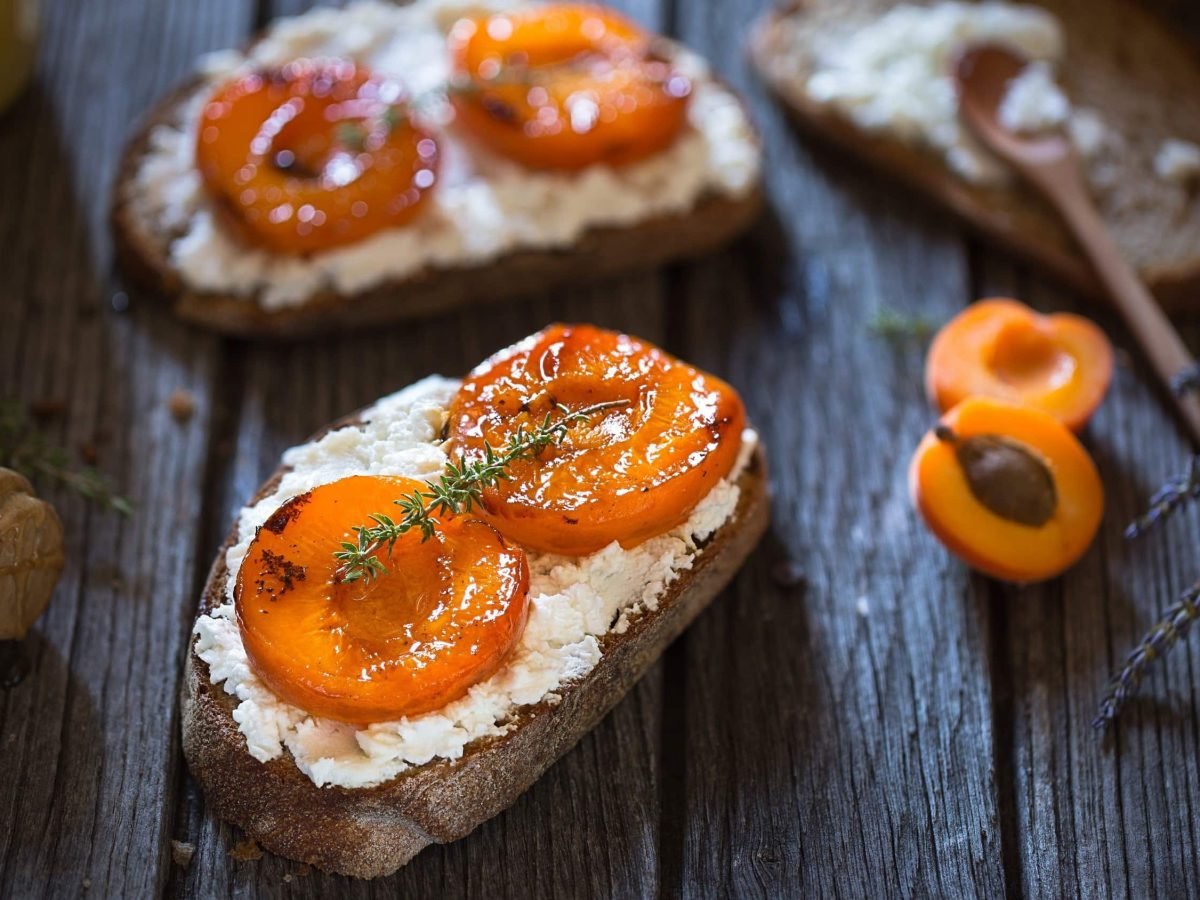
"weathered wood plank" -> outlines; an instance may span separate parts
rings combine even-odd
[[[994,782],[988,659],[990,629],[983,587],[950,562],[917,522],[908,500],[905,474],[910,454],[932,417],[922,397],[920,348],[891,347],[871,335],[866,321],[879,305],[948,316],[964,302],[968,276],[963,244],[943,222],[908,206],[883,183],[810,153],[766,102],[755,103],[772,154],[770,192],[783,225],[758,231],[734,253],[682,278],[689,323],[685,348],[691,359],[728,375],[743,392],[773,458],[775,556],[803,570],[802,584],[788,590],[772,577],[769,555],[755,557],[729,595],[687,634],[686,729],[677,764],[687,768],[681,879],[687,896],[707,896],[716,884],[736,896],[1002,895],[1005,884]],[[739,51],[727,39],[761,4],[680,7],[682,39],[708,52],[757,101],[762,94],[739,65]]]
[[[5,250],[4,327],[0,328],[0,395],[64,402],[64,414],[49,424],[52,436],[73,452],[86,445],[139,506],[130,521],[90,507],[63,491],[44,490],[62,514],[68,537],[68,566],[51,607],[28,642],[35,668],[29,679],[0,696],[0,743],[8,755],[0,773],[0,896],[71,894],[88,888],[102,896],[149,896],[158,890],[168,863],[164,847],[177,765],[175,697],[184,631],[181,600],[193,592],[195,565],[192,521],[197,515],[206,448],[207,390],[214,343],[188,334],[149,309],[123,315],[113,311],[105,207],[118,151],[133,118],[161,85],[180,77],[184,58],[243,34],[248,10],[246,3],[64,3],[46,4],[37,80],[0,127],[0,230]],[[191,422],[179,425],[168,413],[166,398],[177,386],[192,391],[199,404]]]
[[[1131,703],[1112,737],[1104,741],[1089,727],[1113,667],[1175,596],[1200,575],[1194,552],[1198,539],[1196,516],[1188,514],[1134,545],[1123,539],[1123,529],[1143,508],[1152,487],[1184,466],[1188,450],[1119,322],[1107,312],[1054,289],[995,258],[982,267],[979,293],[1017,296],[1046,311],[1068,310],[1095,317],[1123,349],[1113,388],[1085,435],[1107,489],[1106,517],[1096,545],[1080,564],[1054,583],[1024,588],[996,586],[996,601],[1004,607],[1005,651],[1011,691],[1013,800],[1019,828],[1022,887],[1028,895],[1184,896],[1200,876],[1196,839],[1199,825],[1195,799],[1200,788],[1200,760],[1196,740],[1196,647],[1186,645],[1149,677],[1143,691],[1157,699]]]

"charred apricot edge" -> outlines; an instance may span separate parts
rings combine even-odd
[[[582,4],[548,4],[461,20],[450,31],[450,45],[454,68],[451,98],[460,126],[490,150],[531,168],[575,170],[599,163],[620,166],[639,161],[669,146],[684,129],[692,86],[690,80],[657,52],[658,40],[622,16],[601,6]]]
[[[433,136],[414,124],[400,86],[350,62],[331,60],[297,60],[277,69],[251,72],[220,86],[204,106],[197,130],[196,165],[222,220],[246,240],[280,253],[310,253],[359,241],[383,229],[403,225],[414,218],[436,181],[439,151]]]
[[[1030,405],[1049,413],[1075,431],[1082,429],[1105,396],[1113,370],[1112,346],[1101,329],[1085,317],[1062,313],[1043,316],[1016,300],[997,298],[977,301],[945,325],[933,340],[926,362],[926,387],[932,401],[943,413],[970,396],[983,396]]]
[[[235,591],[237,619],[251,666],[268,687],[286,701],[312,714],[355,724],[386,721],[439,709],[497,670],[520,638],[528,615],[528,570],[524,552],[509,545],[488,523],[464,517],[444,519],[432,538],[424,542],[416,531],[404,535],[385,558],[389,571],[371,581],[339,582],[331,549],[353,537],[349,529],[375,513],[388,511],[399,496],[424,486],[410,479],[354,475],[319,487],[286,502],[259,530],[238,573]]]
[[[910,466],[910,488],[913,500],[932,533],[953,553],[975,569],[998,578],[1018,582],[1040,581],[1060,574],[1080,558],[1094,539],[1103,513],[1103,487],[1093,461],[1074,435],[1058,420],[1040,410],[986,398],[970,398],[943,416],[938,429],[931,430],[920,443]],[[970,484],[955,443],[974,438],[997,438],[1024,451],[1043,466],[1053,483],[1054,501],[1047,518],[1039,525],[1024,524],[990,510]]]
[[[617,541],[627,548],[684,523],[698,502],[734,468],[740,451],[746,412],[734,388],[637,338],[587,325],[554,325],[493,356],[467,377],[451,405],[448,428],[451,451],[472,462],[483,457],[485,443],[499,449],[518,431],[560,414],[560,406],[572,411],[603,402],[624,402],[572,427],[560,445],[549,447],[537,459],[515,462],[509,469],[510,477],[484,492],[485,517],[504,535],[530,549],[576,556],[588,554]]]

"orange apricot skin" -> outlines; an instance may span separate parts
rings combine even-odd
[[[1074,565],[1086,552],[1098,531],[1104,508],[1103,486],[1093,461],[1076,437],[1061,422],[1041,410],[986,398],[969,398],[945,414],[940,421],[961,439],[987,434],[1003,436],[1018,442],[1039,457],[1050,469],[1058,494],[1058,507],[1050,520],[1041,526],[1033,527],[1006,520],[987,509],[973,496],[951,444],[939,439],[932,430],[924,436],[913,457],[908,474],[911,499],[932,533],[949,551],[975,569],[998,579],[1020,583],[1038,582],[1055,577]]]
[[[1114,352],[1103,331],[1087,318],[1067,313],[1042,315],[1014,299],[994,298],[977,301],[945,325],[934,338],[926,360],[925,379],[928,396],[941,412],[946,412],[970,396],[984,396],[1034,406],[1054,416],[1075,432],[1082,429],[1103,400],[1112,378]]]
[[[692,83],[652,52],[651,36],[615,11],[597,5],[564,3],[544,5],[459,21],[451,31],[450,42],[456,81],[450,97],[461,128],[493,152],[534,169],[578,170],[601,162],[618,168],[642,160],[670,146],[686,126]],[[577,106],[584,97],[589,105]]]
[[[482,458],[484,441],[499,449],[518,428],[540,425],[546,415],[560,416],[553,403],[573,410],[613,400],[626,402],[573,427],[560,446],[547,448],[539,458],[510,465],[510,477],[484,492],[485,518],[505,536],[530,549],[570,556],[588,555],[616,541],[628,548],[684,523],[700,500],[736,466],[746,419],[743,403],[735,390],[720,379],[696,369],[640,339],[588,325],[553,325],[492,357],[468,376],[451,406],[448,429],[451,447],[469,461]]]
[[[389,571],[368,582],[337,583],[334,552],[340,539],[352,539],[349,529],[374,512],[390,513],[393,500],[423,486],[418,481],[391,477],[353,476],[319,487],[284,504],[259,531],[238,573],[235,591],[236,614],[249,662],[258,677],[279,697],[311,714],[360,726],[440,710],[499,669],[519,640],[527,621],[529,573],[525,555],[479,519],[443,517],[435,536],[426,542],[417,531],[402,536],[391,553],[379,551]]]
[[[206,102],[197,128],[196,167],[222,222],[245,241],[282,254],[306,254],[358,242],[383,229],[405,225],[417,215],[436,181],[439,159],[435,138],[414,124],[397,85],[375,77],[363,67],[344,61],[298,59],[280,68],[248,73],[220,86]],[[349,146],[339,135],[344,128],[362,144]],[[292,168],[279,166],[284,153]]]

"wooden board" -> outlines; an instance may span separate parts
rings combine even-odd
[[[1087,438],[1110,490],[1102,539],[1068,577],[1038,588],[1012,589],[967,573],[918,525],[905,494],[907,457],[932,416],[921,393],[921,342],[882,339],[866,323],[882,307],[943,319],[982,293],[1015,293],[1041,307],[1091,310],[829,152],[802,142],[745,67],[737,40],[763,0],[624,4],[634,15],[699,47],[750,100],[769,148],[770,214],[728,252],[669,271],[329,342],[267,348],[195,335],[135,296],[126,312],[103,221],[107,185],[121,141],[137,115],[205,50],[236,44],[266,19],[308,4],[160,0],[48,1],[37,85],[0,123],[0,310],[0,396],[66,404],[47,427],[66,447],[95,444],[101,466],[135,497],[139,512],[127,521],[51,489],[68,530],[70,562],[51,608],[26,645],[35,671],[0,700],[0,896],[428,896],[465,897],[1185,895],[1200,877],[1198,645],[1189,645],[1149,679],[1156,700],[1135,704],[1107,743],[1087,728],[1111,667],[1138,634],[1195,577],[1200,521],[1192,514],[1133,547],[1120,534],[1153,485],[1181,466],[1186,453],[1136,357],[1126,363]],[[510,810],[458,844],[430,849],[390,880],[351,883],[275,857],[240,862],[229,855],[243,836],[212,818],[178,755],[176,691],[198,588],[229,521],[285,449],[325,422],[432,371],[461,372],[492,350],[555,319],[590,320],[636,332],[728,377],[740,388],[774,458],[775,526],[742,575],[618,708]],[[165,398],[178,386],[193,392],[198,411],[182,425],[169,417]],[[187,869],[171,863],[172,839],[196,847]]]

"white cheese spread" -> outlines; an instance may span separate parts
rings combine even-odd
[[[423,123],[437,132],[443,156],[438,183],[418,218],[406,226],[386,230],[355,244],[304,257],[274,254],[240,243],[217,222],[194,165],[195,127],[207,91],[193,97],[181,126],[159,125],[153,132],[138,174],[133,210],[153,231],[171,233],[170,259],[190,289],[244,297],[268,309],[296,306],[327,287],[349,296],[388,279],[399,279],[425,269],[480,265],[508,251],[569,246],[589,227],[632,225],[658,215],[687,211],[704,195],[743,196],[757,184],[761,162],[757,138],[736,97],[710,77],[705,61],[679,47],[675,59],[679,69],[694,78],[688,128],[671,146],[646,160],[618,169],[599,164],[577,173],[536,172],[488,154],[455,132],[444,86],[450,72],[445,33],[462,14],[521,5],[513,0],[421,0],[405,6],[362,0],[342,9],[319,9],[277,22],[246,56],[230,50],[207,57],[202,70],[212,83],[254,67],[275,66],[300,56],[349,58],[405,85],[414,99]]]
[[[1185,187],[1195,181],[1200,181],[1200,145],[1176,139],[1169,139],[1162,144],[1154,158],[1154,168],[1157,175],[1164,180]]]
[[[740,491],[735,482],[758,441],[753,431],[746,431],[737,470],[706,494],[684,525],[626,551],[617,542],[585,558],[569,558],[530,552],[530,615],[525,631],[503,669],[439,711],[362,728],[312,716],[276,697],[250,670],[233,608],[234,580],[257,529],[286,499],[350,474],[394,474],[429,480],[442,471],[446,458],[438,442],[448,407],[459,382],[433,376],[380,401],[364,413],[362,426],[342,428],[284,453],[283,462],[291,468],[273,494],[240,512],[237,544],[227,552],[228,576],[225,603],[197,620],[195,653],[208,664],[211,680],[240,701],[232,714],[252,756],[264,762],[280,756],[286,746],[298,766],[315,784],[359,788],[380,784],[409,768],[437,759],[457,760],[471,741],[505,733],[517,708],[556,698],[557,689],[586,675],[601,659],[600,638],[611,630],[622,634],[637,615],[655,609],[664,588],[691,567],[701,543],[719,529],[735,511]]]
[[[1085,158],[1096,152],[1104,141],[1103,125],[1092,111],[1085,113],[1078,128],[1070,103],[1054,81],[1054,67],[1062,58],[1064,45],[1060,25],[1053,15],[1037,7],[999,2],[967,3],[954,0],[927,5],[898,4],[869,24],[847,33],[833,28],[816,49],[816,62],[803,87],[810,99],[838,110],[865,131],[886,132],[908,143],[930,147],[942,156],[951,170],[970,182],[1002,185],[1011,178],[1006,167],[988,153],[960,122],[952,68],[959,53],[971,44],[994,43],[1009,47],[1032,63],[1010,86],[998,112],[1003,125],[1016,131],[1029,132],[1065,125]]]

